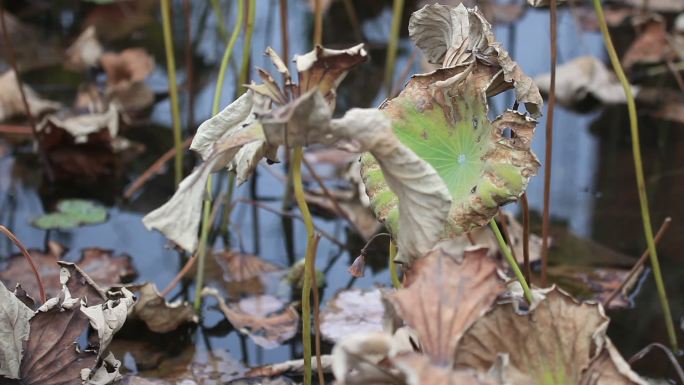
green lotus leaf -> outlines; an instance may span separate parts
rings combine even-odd
[[[61,201],[57,206],[57,211],[53,213],[43,215],[33,221],[33,225],[38,228],[47,230],[54,229],[69,229],[84,225],[98,224],[107,220],[107,212],[103,207],[99,206],[88,200],[74,199]]]
[[[540,164],[529,148],[536,124],[535,120],[510,109],[492,121],[488,117],[486,91],[497,74],[489,67],[475,62],[470,64],[441,69],[428,74],[414,76],[399,96],[385,103],[383,108],[392,119],[394,131],[400,141],[433,167],[447,186],[452,199],[451,207],[444,234],[448,238],[458,235],[485,224],[497,213],[499,206],[516,200],[525,190],[531,176],[535,175]],[[362,175],[372,207],[379,219],[385,223],[393,233],[397,234],[398,199],[390,190],[380,169],[374,158],[365,154],[362,158]]]

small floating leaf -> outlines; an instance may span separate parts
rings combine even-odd
[[[104,222],[107,218],[107,212],[103,207],[99,206],[88,200],[74,199],[61,201],[57,206],[57,212],[46,214],[34,220],[33,225],[38,228],[46,230],[55,229],[71,229],[79,226],[97,224]]]

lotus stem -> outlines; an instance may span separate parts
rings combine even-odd
[[[322,15],[322,0],[314,0],[314,34],[313,41],[314,45],[322,45],[322,32],[323,28]]]
[[[387,97],[391,97],[393,85],[394,70],[396,58],[399,37],[404,5],[404,0],[393,0],[393,13],[390,36],[387,52],[385,72],[385,85]]]
[[[200,241],[198,251],[198,266],[195,285],[196,289],[194,304],[195,310],[199,312],[202,298],[201,293],[203,285],[208,236],[211,225],[210,221],[212,201],[212,176],[210,175],[206,185],[207,191],[207,197],[204,202],[202,217],[200,236]],[[219,68],[212,107],[212,116],[216,115],[219,111],[223,85],[228,65],[243,19],[244,0],[238,0],[238,13],[236,23],[233,29],[230,40],[227,45]],[[230,188],[226,196],[232,198],[232,188]],[[227,201],[225,210],[229,212],[230,200]],[[234,174],[230,174],[229,178],[234,178]],[[233,186],[230,182],[228,186]]]
[[[316,280],[316,273],[314,272],[311,276],[312,280],[314,307],[313,311],[314,313],[314,322],[315,342],[316,366],[319,384],[325,384],[325,379],[323,369],[321,354],[320,322],[320,305],[318,291],[318,284]],[[319,234],[315,234],[313,249],[316,250],[321,237]],[[315,251],[312,255],[312,266],[315,266],[315,259],[316,255]]]
[[[495,235],[500,248],[506,260],[512,269],[517,279],[521,285],[526,299],[530,305],[533,303],[533,297],[531,291],[525,278],[517,262],[514,258],[508,246],[505,242],[497,224],[493,218],[490,222],[490,226],[492,229]]]
[[[522,209],[523,242],[523,253],[524,267],[525,277],[528,282],[531,282],[531,278],[532,274],[530,262],[529,249],[530,228],[529,207],[527,198],[526,193],[523,193],[521,197]]]
[[[397,247],[394,241],[390,237],[389,246],[389,267],[392,284],[395,289],[399,289],[401,286],[401,282],[398,276],[397,268],[394,259],[397,253]]]
[[[546,288],[547,284],[547,277],[549,246],[550,220],[551,182],[552,162],[553,131],[555,104],[556,97],[555,93],[556,83],[557,41],[557,0],[550,0],[550,51],[551,61],[550,65],[551,69],[546,126],[545,162],[544,169],[544,186],[542,227],[541,286]]]
[[[197,272],[196,276],[194,306],[196,312],[201,311],[202,296],[201,294],[203,287],[205,264],[207,249],[207,243],[209,231],[211,224],[210,222],[212,201],[212,177],[210,174],[206,185],[207,193],[203,206],[202,218],[198,251]]]
[[[637,113],[635,101],[630,84],[623,70],[618,56],[613,45],[600,0],[593,1],[608,54],[613,68],[624,90],[626,98],[630,123],[630,130],[632,142],[632,148],[641,213],[642,221],[655,281],[665,320],[669,341],[673,351],[678,352],[678,343],[667,295],[658,258],[649,211],[641,154]]]
[[[227,44],[220,64],[213,101],[212,110],[212,116],[218,114],[220,106],[220,102],[222,94],[223,85],[227,68],[243,23],[244,16],[244,0],[238,0],[238,10],[235,24],[232,30],[230,38]]]
[[[174,146],[176,151],[175,164],[175,185],[178,186],[183,178],[183,152],[180,113],[176,75],[176,71],[171,22],[171,9],[170,0],[161,0],[161,7],[163,31],[164,42],[167,65],[167,75],[172,115]]]
[[[243,85],[248,81],[249,68],[250,64],[252,40],[255,22],[256,8],[256,0],[249,0],[248,11],[248,15],[245,34],[245,38],[243,46],[242,59],[236,92],[237,97],[238,96],[242,95],[246,90]]]
[[[316,246],[313,220],[305,199],[302,180],[301,166],[303,157],[303,150],[301,146],[296,146],[293,151],[292,166],[291,164],[295,199],[303,217],[307,234],[307,240],[304,275],[301,298],[302,302],[302,338],[304,357],[304,385],[311,385],[312,378],[311,355],[311,318],[310,299],[313,269],[312,263],[315,257]]]
[[[227,36],[227,31],[226,31],[222,12],[219,0],[210,0],[216,19],[217,24],[217,28],[220,38],[224,41]]]

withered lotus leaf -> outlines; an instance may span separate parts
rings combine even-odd
[[[175,330],[185,324],[194,324],[198,322],[198,318],[190,303],[180,301],[172,303],[167,302],[159,293],[156,287],[153,283],[146,283],[137,287],[133,286],[129,287],[130,290],[137,293],[138,299],[133,308],[130,317],[136,319],[142,320],[150,330],[156,333],[166,333]]]
[[[576,384],[593,383],[587,377],[599,380],[598,384],[637,384],[639,377],[633,373],[615,351],[604,354],[609,347],[606,331],[608,320],[599,304],[578,302],[559,289],[554,288],[545,292],[545,298],[540,301],[533,310],[526,313],[517,312],[512,304],[499,304],[483,317],[476,321],[463,336],[454,354],[454,366],[473,368],[480,371],[487,370],[496,363],[499,355],[506,354],[510,360],[510,365],[517,374],[512,380],[512,385],[533,384]],[[624,373],[617,382],[604,382],[610,379],[616,379],[618,369]]]
[[[449,247],[436,246],[435,250],[416,261],[407,273],[405,287],[387,297],[397,313],[417,334],[423,353],[429,357],[433,363],[440,365],[448,365],[452,363],[454,351],[465,330],[486,312],[500,293],[504,291],[504,287],[497,275],[497,263],[487,256],[486,248],[468,249],[464,254],[456,255],[449,253]]]
[[[82,250],[81,257],[76,264],[95,282],[100,286],[107,287],[132,279],[136,274],[131,257],[127,255],[115,256],[112,250],[96,248],[87,248]],[[58,262],[64,255],[66,251],[62,245],[50,241],[47,252],[39,250],[30,250],[31,255],[39,270],[44,284],[47,298],[58,296],[61,289],[60,277],[60,266]],[[35,277],[26,259],[20,254],[9,256],[5,270],[0,271],[0,280],[9,287],[13,287],[19,284],[32,298],[37,298],[39,292]]]
[[[201,295],[214,297],[218,302],[219,307],[233,327],[240,332],[247,335],[257,344],[267,349],[271,349],[279,346],[296,335],[299,318],[297,311],[292,306],[286,305],[275,298],[267,295],[249,297],[237,303],[227,303],[216,289],[204,288]]]
[[[0,376],[4,376],[8,378],[15,379],[19,379],[19,372],[23,349],[23,344],[28,337],[30,328],[29,319],[33,316],[34,312],[22,302],[0,282],[0,311]]]

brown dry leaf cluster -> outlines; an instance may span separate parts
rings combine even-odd
[[[146,283],[142,285],[137,285],[126,287],[134,293],[138,298],[130,313],[130,318],[142,320],[149,330],[156,333],[168,333],[173,331],[184,325],[193,324],[198,324],[198,317],[190,303],[179,301],[172,303],[167,302],[159,293],[155,285],[151,283]]]
[[[108,250],[97,248],[86,248],[81,251],[81,257],[76,263],[98,286],[106,288],[125,282],[130,282],[137,274],[133,266],[131,257],[127,255],[115,256],[112,250]],[[66,249],[61,245],[55,242],[49,242],[47,252],[40,250],[29,250],[38,269],[45,286],[46,297],[57,297],[61,291],[60,276],[61,267],[58,263],[66,253]],[[8,287],[13,288],[19,284],[27,292],[30,297],[38,298],[39,290],[33,273],[23,254],[16,254],[10,256],[6,261],[6,266],[0,273],[0,280]]]
[[[0,293],[4,303],[12,304],[0,313],[0,335],[16,335],[17,339],[3,339],[0,358],[0,383],[5,384],[49,385],[72,384],[106,385],[120,379],[119,368],[121,364],[107,349],[114,335],[124,324],[129,309],[134,301],[133,295],[126,289],[105,293],[75,264],[60,262],[60,279],[62,290],[59,296],[51,298],[34,311],[24,305],[0,283]],[[78,342],[79,338],[89,327],[91,331],[86,347],[80,348]],[[12,346],[5,345],[4,341],[12,341]]]
[[[507,290],[499,277],[496,262],[487,256],[486,248],[473,248],[460,255],[451,253],[448,244],[442,244],[414,264],[408,272],[404,287],[387,296],[386,316],[397,317],[404,321],[383,332],[355,333],[338,342],[333,351],[333,372],[340,384],[498,384],[522,385],[555,383],[574,384],[646,384],[627,364],[606,336],[608,321],[601,306],[592,302],[579,302],[556,287],[535,291],[536,302],[527,310],[521,306],[522,294]]]
[[[248,335],[255,343],[267,349],[272,349],[278,347],[284,342],[294,337],[297,332],[299,323],[299,314],[291,305],[287,305],[275,297],[268,295],[262,295],[244,298],[240,301],[227,303],[216,289],[204,288],[201,294],[206,297],[214,297],[218,302],[219,307],[233,327],[241,333]]]

